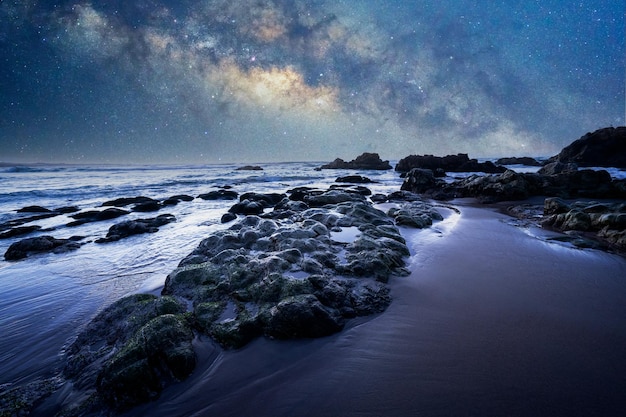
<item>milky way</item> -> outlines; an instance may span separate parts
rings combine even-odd
[[[363,152],[379,152],[384,159],[396,159],[411,154],[444,154],[464,152],[474,156],[550,155],[585,133],[601,127],[624,124],[624,14],[621,2],[581,1],[566,5],[560,1],[502,1],[481,3],[473,1],[301,1],[272,0],[243,1],[210,0],[4,1],[0,6],[0,161],[31,162],[207,163],[220,162],[351,159]]]

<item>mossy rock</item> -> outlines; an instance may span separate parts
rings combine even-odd
[[[192,346],[193,332],[181,315],[166,314],[155,318],[139,329],[133,336],[113,358],[106,363],[98,379],[98,392],[113,408],[121,410],[157,398],[164,387],[170,383],[184,379],[193,371],[196,363],[196,357]]]

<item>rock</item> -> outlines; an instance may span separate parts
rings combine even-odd
[[[143,196],[137,196],[135,197],[124,197],[111,200],[102,203],[102,207],[103,206],[124,207],[133,204],[138,204],[147,203],[155,201],[151,198]]]
[[[50,213],[53,211],[49,209],[41,206],[34,205],[32,206],[27,206],[19,209],[17,212],[22,213]]]
[[[192,345],[193,335],[191,329],[184,319],[179,316],[171,314],[164,314],[156,317],[139,329],[112,359],[106,362],[98,378],[98,392],[106,402],[116,410],[122,411],[141,403],[156,399],[164,387],[176,381],[180,381],[189,376],[195,367],[196,359]]]
[[[539,169],[538,173],[545,175],[554,175],[562,173],[569,173],[574,172],[578,170],[578,166],[573,163],[567,163],[567,164],[556,161],[555,162],[551,162],[545,165]]]
[[[261,204],[265,208],[274,207],[284,199],[287,198],[287,194],[277,193],[259,193],[250,192],[240,195],[240,201],[248,200],[252,202],[257,202]]]
[[[430,205],[425,203],[416,201],[404,204],[398,208],[392,208],[386,213],[393,218],[398,226],[404,226],[422,229],[431,226],[434,220],[443,220],[443,218],[439,212]]]
[[[57,239],[51,236],[47,235],[43,236],[28,238],[12,243],[5,253],[4,256],[7,261],[10,261],[23,259],[33,254],[50,252],[57,253],[62,253],[78,249],[82,245],[77,241],[83,239],[80,237],[75,237],[68,239]]]
[[[263,213],[264,208],[263,204],[256,201],[251,201],[246,199],[233,205],[229,210],[230,213],[236,214],[251,215],[255,215]]]
[[[343,328],[344,323],[343,320],[336,310],[325,307],[314,295],[300,295],[298,296],[290,297],[281,301],[269,311],[265,332],[267,336],[280,339],[297,338],[310,338],[326,336],[335,333]]]
[[[229,212],[222,215],[220,222],[221,220],[221,223],[227,223],[237,219],[237,215]]]
[[[345,192],[350,193],[359,194],[364,196],[368,196],[372,194],[371,190],[366,187],[360,185],[342,184],[332,184],[329,188],[329,190],[341,190]]]
[[[432,189],[436,186],[437,182],[431,169],[414,168],[407,173],[401,186],[401,190],[409,191],[415,193],[422,193]]]
[[[197,197],[205,200],[234,200],[238,198],[238,194],[237,192],[225,189],[219,189],[221,190],[212,191],[208,193],[201,194]]]
[[[516,165],[537,166],[543,165],[535,159],[531,157],[507,157],[498,159],[495,163],[498,165]]]
[[[179,202],[184,201],[188,202],[193,200],[195,198],[194,197],[187,195],[175,195],[163,200],[161,204],[164,206],[168,206],[177,205]]]
[[[449,155],[442,157],[438,157],[431,155],[410,155],[400,160],[396,166],[395,170],[399,172],[408,172],[415,168],[428,169],[432,171],[439,169],[448,172],[474,172],[497,173],[502,173],[506,171],[506,168],[497,166],[490,162],[479,163],[476,159],[469,159],[468,154],[458,154],[456,155]]]
[[[79,213],[69,216],[77,220],[67,224],[68,227],[73,227],[81,225],[87,223],[99,221],[109,220],[131,213],[128,211],[117,208],[109,208],[102,211],[93,210]]]
[[[366,177],[358,175],[350,175],[346,176],[338,177],[335,181],[335,182],[342,183],[352,183],[361,184],[368,183],[372,183],[374,182],[370,179]]]
[[[586,232],[586,238],[577,238],[583,242],[595,237],[596,241],[604,242],[620,252],[626,251],[626,203],[599,203],[591,201],[577,201],[570,204],[559,199],[547,199],[544,203],[544,216],[540,223],[544,226],[564,231]],[[596,244],[591,247],[602,246],[601,244]],[[585,243],[585,247],[591,246]]]
[[[335,159],[333,162],[323,165],[317,169],[319,170],[324,169],[342,169],[365,170],[388,170],[392,168],[388,161],[382,161],[378,153],[363,153],[354,160],[347,162],[339,158]]]
[[[159,227],[172,222],[176,220],[174,216],[170,214],[164,214],[153,218],[130,220],[115,224],[109,228],[106,238],[101,238],[96,240],[96,243],[107,243],[117,241],[132,235],[157,232]]]
[[[318,207],[352,201],[365,201],[365,197],[363,195],[356,193],[349,193],[344,191],[336,190],[331,190],[318,194],[310,194],[304,197],[303,201],[311,207]]]
[[[610,127],[597,130],[591,133],[586,134],[566,147],[562,149],[560,153],[550,159],[550,161],[557,161],[563,163],[574,163],[582,167],[609,167],[626,168],[626,127]]]
[[[160,202],[156,200],[151,200],[134,205],[131,210],[134,212],[151,212],[161,210],[162,206]]]
[[[235,169],[238,171],[259,171],[263,170],[263,168],[259,166],[255,165],[244,165],[246,166],[242,166]]]
[[[40,230],[42,226],[34,225],[29,226],[19,226],[8,230],[0,234],[0,239],[4,239],[14,237],[21,236]]]
[[[93,319],[68,348],[64,376],[74,381],[74,388],[90,390],[97,388],[96,397],[89,398],[85,402],[100,401],[118,412],[156,397],[165,386],[188,377],[195,365],[195,354],[192,347],[193,332],[185,317],[185,304],[172,297],[165,296],[159,297],[149,294],[136,294],[121,299],[105,309]]]
[[[556,197],[546,198],[544,202],[544,207],[543,212],[545,215],[560,214],[568,212],[570,210],[570,206],[567,202],[560,198]]]
[[[350,197],[338,198],[338,203],[309,208],[307,204],[284,199],[273,211],[289,207],[289,215],[266,218],[250,215],[242,218],[228,229],[215,232],[204,240],[167,278],[163,291],[163,295],[173,295],[186,298],[195,306],[194,314],[201,319],[201,328],[225,347],[239,347],[261,334],[282,337],[288,334],[304,337],[338,330],[345,318],[374,311],[381,312],[389,303],[388,291],[383,284],[391,275],[405,275],[404,259],[410,252],[393,221],[383,212],[361,199],[355,200],[349,194],[336,191],[333,195],[342,194]],[[317,317],[325,323],[322,330],[279,331],[272,328],[282,316],[273,314],[293,305],[303,307],[303,317]],[[353,242],[343,243],[332,240],[329,229],[359,227],[359,233]],[[318,283],[320,276],[342,276],[327,287]],[[224,318],[225,309],[235,312]],[[363,290],[366,282],[370,290]]]

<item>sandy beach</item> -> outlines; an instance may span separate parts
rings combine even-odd
[[[164,391],[159,401],[135,408],[129,415],[178,416],[501,416],[617,416],[626,404],[626,258],[598,251],[577,249],[540,239],[542,231],[512,226],[508,217],[492,209],[477,207],[464,201],[456,201],[460,213],[445,209],[447,219],[424,231],[402,230],[412,252],[410,262],[411,276],[391,278],[393,302],[384,314],[352,321],[344,331],[322,339],[278,342],[262,338],[239,350],[215,353],[210,342],[198,341],[207,353],[200,357],[199,366],[187,380]]]

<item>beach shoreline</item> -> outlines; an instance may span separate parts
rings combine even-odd
[[[237,351],[226,351],[211,359],[209,367],[200,364],[189,379],[164,391],[158,401],[137,407],[126,415],[200,415],[208,413],[225,416],[335,415],[340,416],[410,415],[551,416],[615,415],[623,409],[626,366],[622,350],[626,342],[626,260],[616,255],[595,250],[573,248],[542,240],[507,222],[507,217],[493,209],[463,202],[450,204],[461,211],[427,230],[404,232],[412,254],[408,264],[412,275],[390,279],[393,302],[384,313],[351,322],[344,331],[326,338],[276,342],[262,338]]]

